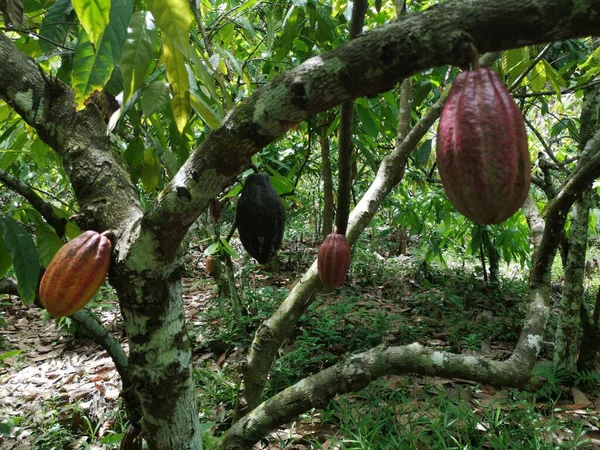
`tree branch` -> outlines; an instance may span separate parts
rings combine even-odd
[[[387,375],[413,373],[424,375],[463,378],[497,385],[522,387],[529,379],[529,372],[524,372],[519,360],[512,357],[505,361],[495,361],[483,357],[461,355],[429,349],[417,343],[404,346],[392,347],[380,346],[362,353],[350,356],[344,361],[302,380],[272,397],[233,425],[215,446],[215,450],[251,448],[253,444],[279,425],[288,421],[311,408],[323,408],[335,396],[359,390],[378,378]]]
[[[51,204],[47,202],[34,191],[31,187],[4,170],[0,169],[0,182],[4,183],[9,188],[21,195],[30,203],[55,230],[58,236],[63,236],[64,234],[67,221],[65,218],[59,218],[56,214]]]
[[[467,48],[474,44],[481,53],[569,38],[597,34],[599,29],[600,0],[581,1],[575,9],[570,2],[555,0],[540,2],[533,0],[509,0],[491,3],[487,0],[459,1],[447,2],[420,13],[407,15],[396,22],[372,30],[327,54],[312,58],[292,70],[281,75],[241,103],[219,128],[212,133],[192,155],[160,195],[145,217],[145,226],[159,231],[159,251],[166,259],[173,257],[187,229],[215,196],[239,174],[241,166],[263,147],[281,136],[293,125],[321,111],[360,96],[371,96],[390,89],[397,81],[422,70],[442,64],[463,64],[467,59]]]

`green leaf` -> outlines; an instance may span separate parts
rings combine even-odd
[[[11,351],[0,354],[0,361],[2,360],[16,356],[17,356],[23,352],[23,350],[14,350],[12,351]]]
[[[111,0],[72,0],[73,7],[83,27],[89,36],[92,43],[97,46],[109,22],[110,18]]]
[[[36,289],[39,281],[40,265],[39,256],[33,240],[25,228],[20,224],[10,217],[6,216],[0,219],[0,224],[2,227],[4,241],[11,255],[13,261],[15,274],[17,278],[19,295],[24,303],[29,304],[33,302],[35,298]]]
[[[143,185],[147,192],[151,192],[155,190],[158,184],[159,180],[159,175],[158,173],[159,169],[156,160],[152,151],[149,147],[144,150],[144,162],[141,173],[141,177]]]
[[[190,56],[189,32],[192,19],[192,15],[187,0],[146,0],[146,4],[153,15],[159,28],[163,31],[163,38],[165,34],[175,47],[184,55]]]
[[[11,432],[11,426],[6,423],[2,422],[1,424],[0,422],[0,434],[5,434],[3,435],[9,436]],[[1,357],[5,354],[1,355],[0,354],[0,359],[5,359]]]
[[[235,258],[239,258],[240,256],[238,252],[232,247],[226,239],[222,238],[221,237],[220,242],[222,248],[226,253]]]
[[[75,95],[75,100],[79,108],[82,109],[84,105],[84,101],[95,91],[101,91],[110,78],[112,72],[115,66],[113,56],[108,46],[100,45],[96,54],[94,48],[86,32],[82,29],[80,31],[73,62],[72,85]]]
[[[132,17],[134,4],[134,0],[114,0],[110,13],[110,21],[101,40],[101,46],[107,46],[112,53],[114,62],[120,61],[123,46],[127,36],[128,31],[128,27]]]
[[[8,250],[5,243],[1,232],[0,234],[0,278],[6,275],[8,271],[13,264],[11,255]]]
[[[509,85],[526,69],[529,64],[530,59],[529,55],[529,51],[527,47],[523,47],[521,48],[507,51],[502,54],[502,69],[509,79]]]
[[[34,218],[36,225],[36,240],[41,262],[44,267],[46,268],[56,253],[62,246],[64,243],[59,237],[53,227],[48,224],[39,217],[39,213],[35,212],[38,214],[34,214]]]
[[[292,47],[294,39],[296,36],[296,32],[298,21],[298,11],[295,6],[291,6],[285,19],[284,24],[283,32],[281,36],[275,58],[276,61],[279,61],[284,58],[288,54]]]
[[[417,165],[419,167],[423,167],[428,160],[431,153],[432,147],[432,139],[427,139],[429,140],[424,141],[418,149],[416,153]]]
[[[362,105],[357,103],[355,106],[357,114],[359,118],[361,124],[365,131],[367,135],[373,138],[377,137],[379,133],[377,125],[371,116],[370,110]]]
[[[0,0],[0,8],[2,12],[3,20],[5,25],[11,25],[16,28],[22,28],[23,22],[23,0]]]
[[[141,86],[145,78],[146,73],[153,59],[154,53],[154,47],[156,32],[156,27],[151,13],[144,11],[137,11],[133,16],[129,25],[128,31],[121,58],[120,69],[123,76],[124,92],[123,103],[126,103],[134,92]]]
[[[170,91],[168,85],[161,81],[156,81],[145,87],[144,90],[141,102],[143,113],[145,117],[150,117],[158,110],[168,103],[170,99]]]
[[[144,165],[144,140],[140,137],[135,137],[130,143],[127,148],[124,155],[126,160],[131,167],[138,167]]]
[[[204,252],[204,256],[208,256],[213,254],[217,252],[219,246],[219,242],[217,242],[210,245],[210,246],[206,248]]]
[[[561,92],[561,86],[566,86],[566,83],[562,76],[559,72],[554,69],[548,61],[543,60],[547,77],[557,95],[560,96]]]
[[[69,28],[69,24],[72,20],[73,5],[70,0],[57,0],[44,16],[40,29],[40,34],[44,39],[40,39],[40,47],[46,52],[53,50],[56,46],[52,43],[63,44]]]
[[[120,59],[122,47],[126,37],[128,24],[132,15],[133,5],[133,0],[116,1],[110,13],[110,22],[95,51],[87,33],[81,28],[73,61],[72,86],[75,92],[76,102],[79,108],[83,108],[83,102],[96,90],[101,91],[110,80],[116,63]]]
[[[167,36],[163,36],[163,54],[166,65],[166,75],[173,91],[173,98],[171,102],[172,109],[175,122],[180,133],[182,133],[189,119],[190,107],[190,94],[188,74],[187,70],[185,66],[184,55],[174,47],[172,43]]]
[[[545,85],[546,81],[546,75],[545,66],[543,61],[539,61],[528,74],[527,77],[530,82],[530,86],[533,92],[540,92],[544,90]]]
[[[201,97],[194,93],[191,93],[191,104],[193,108],[196,112],[211,129],[215,129],[219,127],[222,119],[218,113],[212,110],[212,109]]]

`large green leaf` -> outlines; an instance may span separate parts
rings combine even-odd
[[[3,233],[0,233],[0,278],[4,276],[8,271],[13,264],[11,255],[8,250],[4,241],[3,237]]]
[[[211,129],[215,129],[218,128],[221,122],[221,118],[219,114],[212,109],[202,98],[194,93],[191,93],[191,104],[194,109],[198,114]]]
[[[45,15],[40,28],[40,35],[44,38],[40,40],[40,47],[46,52],[53,50],[56,44],[63,44],[69,28],[69,24],[72,20],[73,14],[73,8],[71,0],[57,0]]]
[[[37,211],[32,211],[36,227],[36,240],[41,262],[44,267],[46,268],[56,253],[62,246],[64,243],[59,237],[53,227],[43,221]]]
[[[298,9],[292,4],[285,20],[285,24],[283,28],[283,32],[281,36],[275,57],[275,60],[278,61],[287,56],[292,47],[296,33],[298,22]]]
[[[97,46],[105,31],[110,19],[111,0],[72,0],[73,7],[83,27],[86,31],[92,43]]]
[[[34,301],[39,278],[40,266],[39,255],[33,240],[25,228],[11,217],[5,216],[0,218],[0,225],[2,228],[4,241],[11,255],[18,284],[18,289],[21,300],[28,304]]]
[[[173,46],[186,56],[190,55],[189,32],[192,19],[192,14],[187,0],[146,0],[146,4],[153,15],[158,26],[171,41]]]
[[[126,103],[134,92],[141,86],[153,58],[156,29],[152,15],[146,11],[137,11],[133,16],[129,25],[127,36],[123,49],[120,65],[120,69],[123,76],[124,92],[123,103]]]
[[[83,108],[83,102],[96,90],[101,91],[110,79],[116,63],[120,58],[123,44],[127,34],[127,28],[132,14],[133,6],[133,0],[116,1],[111,10],[110,21],[99,44],[94,48],[87,34],[83,28],[80,31],[73,62],[72,85],[75,92],[76,103]]]
[[[102,45],[99,46],[97,52],[94,52],[94,48],[85,30],[81,29],[79,35],[78,43],[75,49],[72,78],[72,86],[75,93],[75,100],[79,108],[83,108],[85,100],[95,91],[101,91],[110,78],[112,72],[115,66],[113,55],[108,46]]]
[[[120,60],[123,46],[128,32],[128,27],[133,14],[134,0],[113,0],[112,7],[110,13],[110,21],[101,40],[101,46],[108,46],[113,55],[114,61],[117,62]]]
[[[527,77],[530,82],[530,86],[533,92],[539,92],[543,91],[546,83],[546,74],[545,65],[543,61],[539,61],[532,69],[527,76]]]
[[[188,74],[187,70],[185,66],[184,55],[175,47],[167,36],[163,36],[163,54],[166,65],[166,74],[173,91],[173,97],[171,103],[175,122],[180,133],[182,133],[188,121],[190,110],[190,94]]]
[[[158,110],[169,102],[170,98],[170,93],[168,85],[161,81],[156,81],[145,87],[141,101],[142,109],[144,116],[149,117],[153,115]]]
[[[152,151],[149,147],[144,150],[144,159],[143,166],[141,172],[141,179],[144,186],[147,192],[151,192],[155,190],[158,184],[159,180],[159,167]]]

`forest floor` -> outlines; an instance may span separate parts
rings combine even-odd
[[[326,410],[312,411],[274,432],[255,449],[500,448],[600,448],[598,376],[588,373],[576,387],[566,388],[553,379],[539,392],[529,393],[483,385],[465,380],[410,376],[391,376],[360,392],[334,399]],[[400,345],[418,341],[431,347],[467,354],[483,354],[494,359],[505,359],[513,349],[524,308],[526,286],[509,278],[494,288],[459,268],[422,272],[410,258],[400,257],[377,261],[365,255],[355,258],[352,277],[345,288],[319,296],[282,349],[282,356],[274,367],[267,394],[271,394],[339,360],[346,353],[365,350],[381,343]],[[67,320],[53,321],[46,313],[6,297],[0,301],[0,315],[6,325],[0,328],[0,421],[6,434],[0,433],[0,449],[117,449],[126,425],[118,410],[120,381],[109,356],[88,337],[77,337],[77,329]],[[184,281],[184,300],[194,346],[195,373],[207,443],[229,426],[237,387],[237,370],[249,339],[236,333],[227,304],[215,294],[214,282],[203,270],[200,257],[188,260],[195,269]],[[248,310],[254,313],[246,325],[250,331],[274,311],[306,264],[299,262],[272,274],[255,267],[250,270],[250,289],[244,298]],[[116,302],[109,290],[102,290],[92,307],[111,334],[128,350]],[[403,276],[389,276],[402,266]]]

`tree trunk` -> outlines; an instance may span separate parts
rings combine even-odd
[[[574,205],[572,213],[571,231],[569,241],[570,243],[565,271],[565,277],[555,341],[554,364],[557,369],[569,373],[575,373],[577,369],[577,358],[579,342],[580,309],[582,304],[584,271],[587,240],[587,233],[591,193],[588,189]]]
[[[155,273],[143,278],[122,268],[111,280],[117,291],[129,343],[130,371],[134,390],[139,398],[144,412],[143,431],[150,450],[202,450],[201,434],[196,401],[196,390],[192,376],[191,351],[187,333],[183,307],[181,277],[176,271]]]
[[[570,231],[567,264],[565,268],[565,278],[561,301],[561,305],[555,340],[555,350],[553,362],[556,368],[569,373],[575,373],[577,369],[577,356],[579,344],[580,311],[582,303],[588,233],[589,210],[593,206],[592,199],[592,187],[590,183],[582,193],[580,198],[575,202],[572,211],[572,219]],[[587,142],[593,138],[597,127],[599,101],[597,97],[600,91],[597,87],[585,90],[580,122],[579,148],[581,156],[580,164],[585,162],[590,157],[584,152]],[[596,48],[600,41],[596,40]]]
[[[321,132],[319,134],[319,143],[321,148],[322,164],[323,192],[323,221],[322,236],[323,238],[332,232],[333,226],[334,211],[333,208],[333,190],[332,171],[330,159],[330,143],[327,135],[328,123],[327,123],[322,126]]]
[[[487,231],[483,230],[482,238],[485,249],[489,259],[489,274],[491,282],[498,282],[499,266],[499,255]]]

